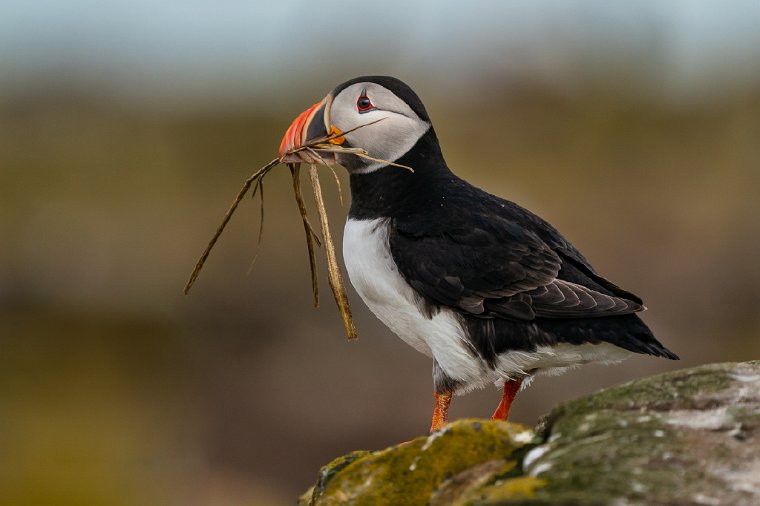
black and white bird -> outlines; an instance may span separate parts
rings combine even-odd
[[[435,400],[431,431],[439,429],[446,419],[451,396],[493,383],[503,388],[502,400],[492,418],[505,420],[516,393],[537,373],[557,374],[572,366],[593,362],[615,363],[637,353],[675,359],[679,358],[662,345],[636,313],[645,309],[640,298],[600,276],[581,253],[550,224],[519,205],[486,192],[457,177],[447,165],[424,104],[410,87],[394,77],[366,76],[343,82],[293,122],[281,144],[281,156],[315,138],[344,133],[338,140],[343,147],[363,147],[374,160],[349,154],[322,153],[324,162],[341,164],[349,171],[352,201],[344,233],[343,257],[351,283],[373,314],[409,345],[432,359]],[[290,162],[314,162],[307,154],[291,154]],[[413,172],[388,164],[387,161],[413,168]]]

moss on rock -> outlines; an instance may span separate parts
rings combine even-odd
[[[545,430],[557,419],[571,417],[576,413],[596,412],[602,410],[613,410],[623,412],[644,409],[648,411],[667,411],[693,405],[708,397],[710,393],[722,391],[732,383],[731,373],[735,364],[711,364],[704,366],[671,372],[637,380],[607,389],[561,404],[553,410],[539,426]]]
[[[533,504],[610,504],[617,501],[645,504],[754,504],[760,497],[760,474],[754,483],[730,484],[731,468],[752,468],[754,459],[760,459],[760,440],[748,437],[760,427],[760,361],[740,364],[715,364],[659,375],[603,390],[589,396],[558,405],[542,422],[540,432],[546,442],[527,455],[524,467],[528,474],[546,479],[547,485],[537,492]],[[750,457],[749,465],[740,456]]]
[[[507,505],[518,504],[527,502],[536,497],[536,492],[546,485],[546,480],[530,476],[519,476],[517,477],[497,480],[491,484],[471,490],[462,497],[449,504],[453,506],[481,506],[502,504]]]
[[[316,485],[299,499],[299,505],[371,504],[483,506],[490,505],[724,504],[741,505],[760,505],[760,361],[742,363],[714,364],[650,377],[608,389],[559,405],[539,425],[537,435],[523,426],[482,420],[461,420],[445,426],[440,432],[377,452],[354,452],[323,467]]]
[[[502,467],[517,468],[516,451],[534,439],[531,429],[515,424],[474,420],[461,420],[445,426],[438,432],[381,451],[363,454],[347,463],[340,459],[325,467],[331,469],[342,466],[340,470],[333,472],[323,470],[320,474],[320,481],[314,490],[310,504],[314,505],[377,504],[427,504],[437,488],[449,479],[483,462],[496,461],[504,462]]]

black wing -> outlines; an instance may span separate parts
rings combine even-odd
[[[450,307],[471,315],[531,320],[537,317],[556,318],[581,318],[627,314],[643,310],[641,300],[597,275],[586,261],[561,235],[535,215],[507,201],[500,201],[498,212],[454,213],[440,219],[431,227],[429,221],[424,224],[411,220],[393,219],[388,242],[394,260],[405,279],[428,303]]]

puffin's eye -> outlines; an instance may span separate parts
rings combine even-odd
[[[357,100],[357,109],[359,113],[364,113],[369,111],[375,108],[368,96],[366,94],[366,90],[363,90],[362,93]]]

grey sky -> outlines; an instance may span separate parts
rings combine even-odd
[[[457,89],[463,85],[482,86],[495,77],[500,81],[527,76],[568,87],[580,85],[591,76],[620,73],[629,83],[666,96],[698,97],[718,88],[726,92],[756,84],[760,79],[760,0],[705,1],[701,0],[639,0],[635,2],[600,0],[485,1],[451,2],[418,1],[351,2],[334,0],[261,2],[235,0],[213,1],[188,0],[109,2],[90,0],[4,0],[0,5],[0,91],[48,86],[61,82],[107,87],[119,93],[163,99],[219,99],[245,95],[250,100],[276,89],[285,96],[311,75],[322,86],[363,72],[390,72],[440,82],[443,88]]]

